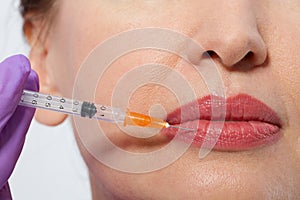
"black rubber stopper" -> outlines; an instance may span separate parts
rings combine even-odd
[[[91,118],[97,113],[97,109],[95,105],[93,104],[95,103],[83,102],[81,109],[81,116],[84,117],[89,116],[87,117]]]

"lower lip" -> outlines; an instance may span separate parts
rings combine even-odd
[[[190,144],[200,147],[204,144],[203,148],[204,147],[222,151],[237,151],[246,150],[254,148],[272,144],[276,142],[281,136],[280,131],[280,127],[269,123],[258,121],[224,121],[224,122],[204,120],[196,120],[182,123],[177,125],[181,127],[191,128],[198,131],[192,132],[170,127],[162,130],[162,134],[173,139],[175,136],[181,140]]]

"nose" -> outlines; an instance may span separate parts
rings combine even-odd
[[[263,64],[266,60],[267,56],[267,47],[258,29],[254,5],[251,4],[251,1],[241,0],[237,1],[233,0],[227,1],[217,1],[219,2],[218,6],[211,9],[208,18],[201,20],[201,25],[194,35],[193,39],[200,43],[205,52],[201,57],[209,55],[214,59],[218,59],[223,65],[229,68],[249,68]],[[195,51],[195,52],[199,56]]]

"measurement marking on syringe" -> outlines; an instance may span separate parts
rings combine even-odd
[[[51,105],[48,101],[45,105],[47,107],[51,107]]]
[[[47,96],[47,98],[46,99],[51,101],[52,100],[52,96]]]

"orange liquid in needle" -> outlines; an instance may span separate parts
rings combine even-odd
[[[142,114],[128,111],[124,121],[124,126],[129,125],[142,127],[157,128],[162,129],[160,128],[165,128],[169,126],[169,124],[163,120],[158,118],[154,118],[147,115]]]

